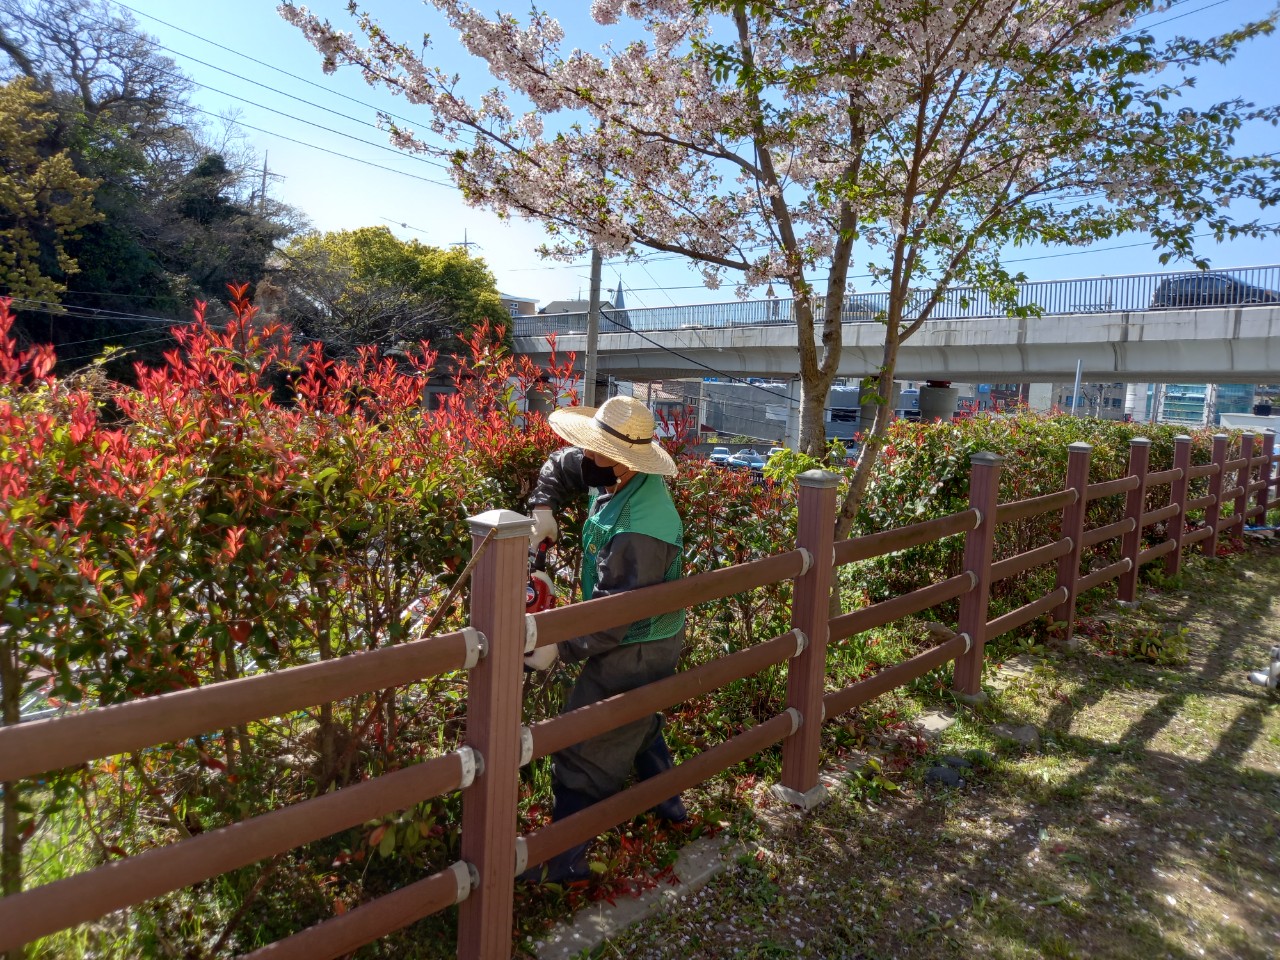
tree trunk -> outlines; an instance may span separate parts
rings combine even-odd
[[[848,538],[860,508],[887,431],[893,417],[892,402],[898,345],[896,341],[892,342],[886,341],[884,353],[884,361],[876,385],[876,391],[882,399],[876,407],[876,413],[871,430],[863,434],[863,442],[853,476],[836,517],[835,538],[839,540]]]
[[[812,456],[820,457],[825,454],[826,447],[825,424],[825,411],[827,392],[819,389],[812,389],[810,384],[802,381],[801,388],[801,397],[799,450]]]

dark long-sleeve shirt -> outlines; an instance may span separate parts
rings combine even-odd
[[[601,597],[663,582],[679,551],[675,545],[644,534],[631,532],[615,534],[599,551],[595,560],[598,576],[593,598]],[[576,446],[555,451],[542,466],[535,488],[529,499],[530,507],[549,506],[555,513],[587,493],[589,489],[582,476],[583,451]],[[595,632],[560,643],[557,649],[562,660],[576,661],[599,655],[619,646],[630,628],[629,623],[608,630]],[[594,505],[593,514],[601,511],[613,496],[601,488]]]

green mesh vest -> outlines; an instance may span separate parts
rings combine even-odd
[[[677,548],[676,557],[665,573],[664,581],[676,580],[682,573],[682,525],[661,476],[642,473],[616,493],[597,514],[594,510],[597,494],[592,491],[588,518],[583,525],[583,558],[581,574],[582,595],[584,600],[592,599],[597,583],[598,570],[596,560],[601,549],[616,535],[622,533],[640,533],[673,545]],[[684,609],[641,620],[632,625],[622,642],[626,644],[664,639],[672,636],[684,627],[685,613]]]

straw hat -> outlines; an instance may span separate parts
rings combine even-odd
[[[671,477],[676,475],[676,465],[668,453],[654,439],[655,424],[651,413],[642,402],[630,397],[619,396],[608,399],[600,408],[582,407],[568,407],[555,410],[548,417],[549,425],[557,435],[574,445],[603,455],[639,472]]]

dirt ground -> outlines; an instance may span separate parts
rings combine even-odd
[[[1179,582],[1146,592],[1136,609],[1104,604],[1082,621],[1077,652],[1032,649],[1017,660],[1031,669],[991,693],[988,703],[968,711],[922,757],[894,774],[868,771],[845,782],[827,803],[805,817],[774,809],[775,825],[746,838],[749,851],[698,893],[591,952],[592,957],[660,958],[781,957],[900,958],[998,957],[1127,958],[1272,958],[1280,956],[1280,697],[1245,680],[1280,640],[1280,542],[1249,540],[1245,554],[1221,560],[1191,559]],[[964,785],[926,786],[926,773],[950,756]],[[1035,728],[1036,740],[1028,746],[992,730],[994,724]]]

